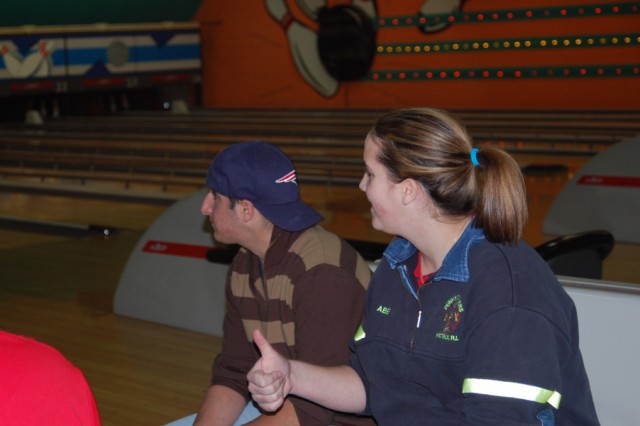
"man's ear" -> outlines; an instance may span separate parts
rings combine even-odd
[[[242,221],[246,222],[250,221],[253,217],[255,213],[255,208],[251,201],[247,200],[239,200],[236,204],[236,210],[239,216]]]

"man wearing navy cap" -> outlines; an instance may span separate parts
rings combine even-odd
[[[227,278],[223,347],[213,364],[211,385],[196,419],[196,425],[240,425],[252,420],[251,425],[345,425],[374,424],[370,419],[338,414],[305,400],[293,396],[288,398],[280,412],[261,414],[251,402],[245,376],[260,356],[251,338],[253,330],[259,328],[275,348],[286,357],[323,365],[340,365],[348,362],[348,344],[361,321],[364,296],[370,277],[369,266],[348,243],[317,225],[324,218],[300,199],[296,173],[290,159],[277,147],[260,141],[231,144],[215,158],[208,171],[207,184],[210,189],[203,202],[201,212],[210,219],[215,241],[227,244],[237,244],[242,247],[231,264]]]

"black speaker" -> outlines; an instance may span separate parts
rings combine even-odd
[[[357,80],[365,75],[369,70],[374,58],[376,47],[376,32],[370,17],[359,8],[348,5],[341,5],[331,8],[323,8],[319,10],[318,15],[319,28],[317,41],[320,58],[328,73],[339,81]]]

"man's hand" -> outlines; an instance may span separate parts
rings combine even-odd
[[[288,360],[283,357],[276,351],[272,347],[257,328],[253,333],[253,338],[254,342],[258,347],[262,356],[249,372],[247,376],[249,383],[248,388],[252,395],[253,400],[263,409],[267,411],[276,411],[283,403],[286,397],[292,389],[292,385],[290,375],[290,365]]]

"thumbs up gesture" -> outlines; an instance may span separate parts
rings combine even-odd
[[[253,338],[254,342],[258,347],[262,356],[256,363],[249,372],[247,376],[249,383],[248,388],[252,395],[254,401],[263,409],[267,411],[275,411],[283,404],[284,400],[292,388],[290,373],[290,365],[288,360],[283,357],[276,351],[272,347],[260,331],[256,329],[253,333]]]

